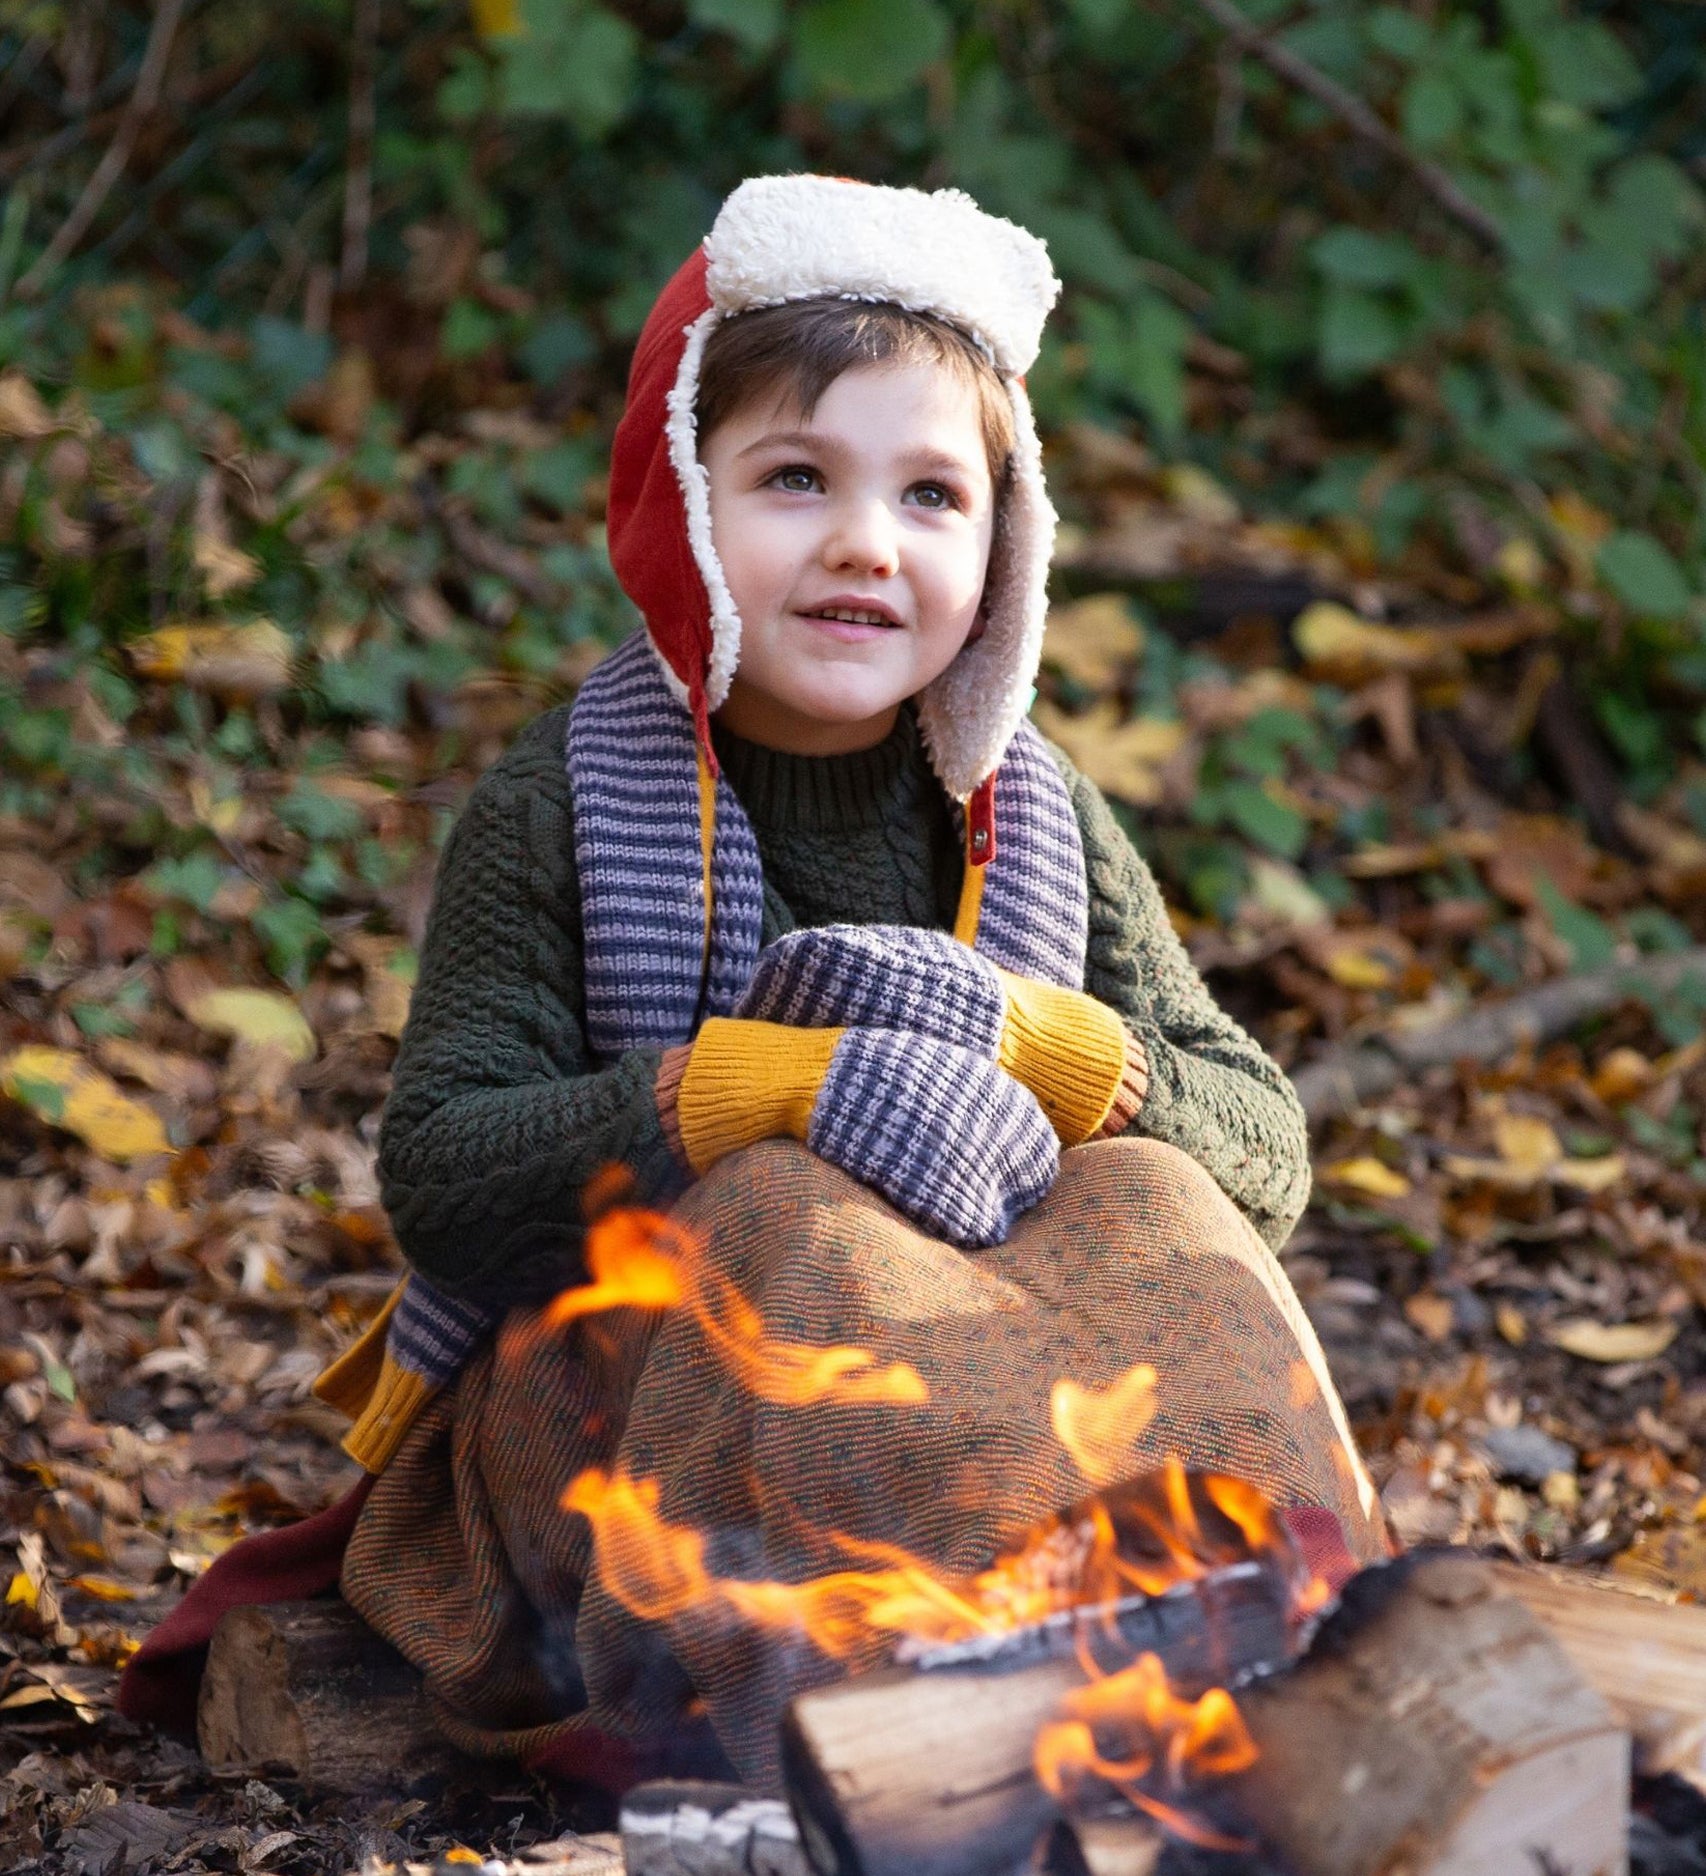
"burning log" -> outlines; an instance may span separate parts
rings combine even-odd
[[[426,1778],[478,1770],[435,1729],[418,1672],[341,1601],[328,1599],[237,1608],[225,1613],[213,1635],[199,1695],[196,1732],[203,1757],[214,1767],[279,1770],[314,1789],[345,1794],[405,1787]]]
[[[1067,1612],[1002,1637],[940,1647],[920,1654],[910,1665],[879,1671],[800,1696],[790,1705],[783,1724],[783,1771],[808,1852],[823,1876],[981,1876],[990,1869],[1016,1868],[1058,1811],[1032,1771],[1038,1735],[1085,1680],[1083,1657],[1113,1667],[1146,1653],[1159,1659],[1174,1687],[1195,1694],[1217,1681],[1284,1663],[1292,1652],[1284,1577],[1259,1561],[1224,1566],[1160,1594]]]
[[[1216,1782],[1216,1817],[1228,1799],[1250,1835],[1306,1876],[1485,1876],[1545,1867],[1564,1876],[1607,1876],[1626,1867],[1628,1736],[1525,1604],[1502,1593],[1490,1567],[1466,1555],[1436,1553],[1361,1573],[1302,1658],[1286,1668],[1284,1644],[1246,1607],[1238,1640],[1222,1644],[1246,1668],[1274,1669],[1237,1691],[1237,1710],[1256,1756],[1247,1768]],[[1017,1667],[996,1648],[934,1666],[929,1658],[799,1697],[784,1721],[784,1773],[813,1865],[828,1876],[959,1876],[1020,1866],[1060,1813],[1038,1777],[1039,1737],[1088,1687],[1074,1650],[1051,1651],[1016,1635]],[[1193,1692],[1206,1599],[1234,1569],[1152,1599],[1176,1632],[1138,1636],[1123,1616],[1124,1640],[1159,1658],[1183,1704]],[[1094,1818],[1110,1788],[1093,1776],[1063,1790],[1068,1812],[1087,1801],[1075,1831],[1083,1868],[1140,1871],[1159,1864],[1152,1832]]]

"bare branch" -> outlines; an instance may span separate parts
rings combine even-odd
[[[1352,132],[1404,167],[1448,214],[1495,251],[1504,251],[1504,235],[1496,219],[1470,199],[1441,167],[1418,155],[1363,99],[1350,92],[1297,53],[1260,33],[1232,0],[1186,0],[1220,27],[1240,52],[1256,59],[1283,81],[1310,98],[1347,126]]]
[[[356,0],[353,24],[348,129],[348,147],[338,285],[347,293],[360,286],[367,268],[373,192],[373,159],[376,122],[375,77],[381,0]]]
[[[87,231],[126,166],[143,123],[158,103],[172,46],[184,10],[185,0],[158,0],[134,90],[112,140],[67,217],[15,289],[20,298],[32,297],[70,254]]]

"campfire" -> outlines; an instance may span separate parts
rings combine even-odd
[[[658,1480],[619,1469],[586,1468],[562,1489],[564,1513],[588,1521],[597,1583],[640,1622],[722,1624],[788,1664],[776,1716],[785,1799],[732,1787],[653,1785],[630,1792],[622,1810],[629,1876],[1149,1876],[1172,1865],[1304,1876],[1622,1876],[1633,1736],[1641,1769],[1699,1768],[1706,1689],[1706,1617],[1452,1552],[1420,1554],[1328,1584],[1305,1558],[1306,1516],[1276,1506],[1250,1481],[1141,1463],[1135,1443],[1161,1410],[1156,1371],[1141,1363],[1099,1388],[1061,1375],[1046,1405],[1053,1437],[1087,1489],[969,1574],[866,1533],[812,1532],[823,1567],[789,1580],[754,1569],[750,1544],[672,1517]],[[839,1403],[901,1415],[928,1405],[923,1377],[864,1348],[783,1341],[675,1220],[618,1204],[590,1227],[587,1277],[512,1336],[600,1335],[600,1315],[615,1309],[687,1312],[730,1386],[787,1411]],[[240,1610],[216,1639],[203,1691],[201,1735],[215,1763],[298,1760],[316,1779],[350,1760],[351,1715],[316,1664],[349,1639],[325,1604],[294,1616]],[[338,1614],[395,1665],[374,1662],[375,1687],[404,1666],[342,1611]],[[425,1750],[417,1694],[408,1751]],[[371,1702],[372,1762],[385,1751]]]
[[[1269,1845],[1309,1876],[1497,1870],[1486,1857],[1524,1849],[1480,1799],[1515,1770],[1551,1807],[1546,1827],[1571,1839],[1560,1873],[1615,1876],[1621,1841],[1629,1743],[1541,1626],[1466,1559],[1364,1574],[1382,1586],[1337,1608],[1326,1648],[1308,1646],[1332,1592],[1306,1565],[1278,1510],[1248,1481],[1187,1472],[1177,1460],[1130,1478],[1132,1443],[1156,1413],[1156,1372],[1142,1363],[1099,1390],[1063,1375],[1050,1395],[1051,1428],[1093,1493],[1039,1523],[981,1573],[957,1578],[895,1545],[822,1532],[844,1564],[794,1583],[715,1571],[704,1532],[667,1520],[655,1481],[590,1469],[568,1484],[562,1506],[590,1521],[599,1581],[639,1619],[657,1622],[714,1606],[753,1629],[800,1641],[856,1674],[798,1694],[782,1719],[784,1777],[812,1867],[841,1876],[990,1876],[1077,1854],[1080,1867],[1135,1868],[1169,1836],[1227,1853]],[[606,1213],[590,1233],[588,1282],[545,1310],[538,1333],[616,1306],[689,1309],[732,1383],[783,1406],[841,1399],[908,1408],[927,1398],[921,1377],[855,1346],[809,1347],[770,1340],[754,1307],[706,1265],[690,1235],[666,1218],[625,1208]],[[1334,1828],[1322,1833],[1275,1804],[1275,1765],[1292,1768],[1334,1736],[1320,1684],[1335,1668],[1357,1725],[1342,1732],[1339,1806],[1400,1813],[1385,1860],[1343,1861]],[[1410,1708],[1372,1790],[1383,1747],[1357,1735],[1393,1718],[1389,1673],[1368,1694],[1365,1656],[1409,1631],[1416,1609],[1463,1611],[1426,1642],[1451,1671],[1391,1662]],[[1409,1777],[1431,1746],[1452,1763],[1461,1788],[1432,1791],[1425,1829],[1380,1787]],[[1541,1697],[1495,1715],[1510,1660],[1526,1656]]]

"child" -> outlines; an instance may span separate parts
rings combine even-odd
[[[1053,522],[1023,383],[1057,287],[1041,243],[961,196],[798,176],[748,181],[662,295],[640,339],[611,469],[610,554],[646,625],[482,779],[448,846],[380,1147],[384,1198],[413,1271],[381,1369],[364,1353],[328,1383],[360,1415],[350,1448],[377,1474],[343,1564],[347,1598],[425,1672],[443,1725],[463,1745],[621,1778],[677,1749],[703,1714],[742,1777],[773,1781],[775,1717],[789,1691],[838,1669],[678,1599],[635,1616],[595,1566],[589,1522],[560,1508],[565,1485],[591,1466],[657,1483],[661,1516],[704,1533],[725,1570],[796,1581],[846,1562],[831,1534],[903,1546],[946,1571],[977,1570],[1029,1523],[1088,1489],[1050,1422],[1055,1381],[1101,1391],[1147,1362],[1158,1375],[1151,1405],[1110,1432],[1122,1477],[1170,1455],[1256,1480],[1280,1503],[1330,1512],[1359,1560],[1384,1553],[1378,1514],[1314,1338],[1274,1257],[1307,1197],[1305,1124],[1283,1074],[1213,1002],[1171,930],[1155,884],[1098,794],[1025,720],[1040,649]],[[922,1380],[912,1404],[784,1399],[738,1384],[692,1311],[617,1310],[550,1336],[490,1336],[495,1319],[585,1281],[583,1189],[614,1161],[640,1203],[666,1209],[776,1342],[857,1348]]]

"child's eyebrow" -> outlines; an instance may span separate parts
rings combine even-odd
[[[738,452],[735,461],[772,450],[795,450],[828,457],[843,453],[842,445],[834,437],[822,431],[794,431],[765,433]],[[913,474],[965,475],[970,472],[967,463],[953,452],[926,446],[908,453],[903,460],[906,469]]]
[[[815,451],[828,451],[836,447],[832,439],[820,432],[808,431],[767,432],[738,452],[737,460],[769,449],[782,448]]]

